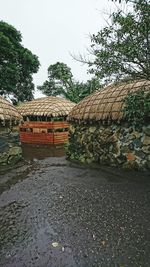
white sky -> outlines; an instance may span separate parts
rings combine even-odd
[[[50,64],[54,64],[58,61],[66,63],[71,69],[75,79],[82,81],[86,81],[89,77],[86,72],[87,71],[86,66],[74,60],[70,55],[70,53],[75,55],[82,54],[87,54],[86,50],[90,45],[90,41],[89,34],[96,33],[106,24],[105,20],[107,16],[106,16],[105,12],[110,13],[115,7],[111,0],[0,0],[0,19],[12,25],[21,32],[23,40],[22,42],[25,47],[29,49],[38,56],[41,64],[39,71],[34,77],[34,81],[35,85],[41,85],[47,78],[47,69]],[[41,93],[36,92],[34,97],[39,97]]]

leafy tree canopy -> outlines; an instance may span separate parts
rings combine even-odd
[[[111,15],[111,24],[99,31],[96,35],[94,33],[91,37],[91,43],[92,53],[94,56],[94,60],[88,63],[90,68],[89,72],[95,74],[98,78],[103,79],[106,83],[112,81],[118,80],[122,78],[135,79],[145,78],[146,79],[150,79],[150,2],[147,0],[135,0],[133,1],[129,0],[125,2],[133,2],[132,11],[126,14],[123,11],[119,10]]]
[[[112,2],[117,2],[122,3],[123,2],[135,4],[140,2],[141,3],[145,1],[143,0],[138,1],[140,0],[112,0]]]
[[[6,23],[7,22],[0,21],[0,95],[6,96],[10,96],[15,104],[19,101],[30,100],[33,98],[34,85],[33,83],[32,74],[37,72],[40,64],[37,56],[35,55],[21,44],[22,38],[21,33],[12,26]]]
[[[65,98],[77,103],[78,102],[86,96],[93,92],[95,90],[100,88],[100,83],[95,79],[90,80],[85,83],[73,80],[73,76],[71,70],[65,63],[57,62],[58,63],[49,66],[48,71],[48,80],[45,81],[42,86],[38,86],[38,89],[42,91],[45,94],[49,96],[51,95],[54,96],[61,96],[65,97]]]

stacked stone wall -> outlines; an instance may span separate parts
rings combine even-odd
[[[80,125],[75,123],[70,126],[70,135],[67,154],[70,159],[88,163],[93,162],[98,162],[105,165],[118,166],[129,169],[150,169],[150,125],[146,125],[142,127],[132,126],[127,123],[121,124],[116,124],[114,123],[110,125],[95,124],[91,125]]]
[[[0,128],[0,166],[5,165],[12,165],[19,161],[22,157],[22,151],[19,139],[19,133],[17,132],[12,132],[9,128],[1,127]]]

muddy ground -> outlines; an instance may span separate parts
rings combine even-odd
[[[150,267],[150,177],[149,173],[122,171],[106,167],[91,166],[91,167],[71,163],[66,161],[65,157],[57,157],[54,155],[45,159],[26,161],[26,163],[6,172],[1,172],[0,177],[0,267],[7,267],[99,267]]]

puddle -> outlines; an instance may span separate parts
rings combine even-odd
[[[48,157],[61,157],[65,156],[65,150],[63,146],[45,145],[36,145],[22,144],[22,146],[23,156],[25,160],[42,159],[44,159]]]

